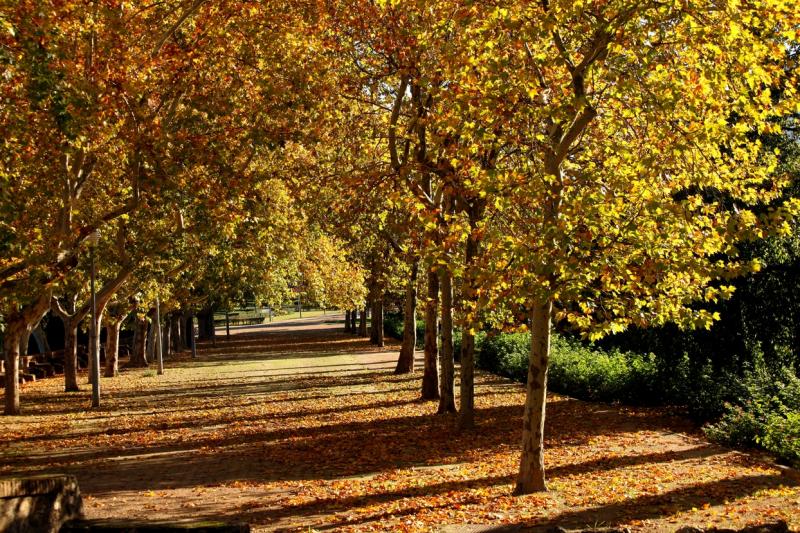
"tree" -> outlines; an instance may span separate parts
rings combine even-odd
[[[461,67],[453,81],[453,112],[478,117],[472,137],[462,138],[456,163],[459,172],[470,173],[496,205],[503,231],[488,235],[492,258],[482,275],[492,277],[495,288],[514,282],[529,309],[532,339],[523,430],[523,449],[516,491],[522,493],[545,489],[543,435],[551,317],[565,320],[594,338],[635,325],[674,321],[689,327],[706,327],[717,317],[694,302],[722,297],[728,289],[708,287],[710,280],[728,277],[754,266],[737,260],[736,240],[757,231],[760,222],[748,207],[776,199],[785,180],[773,174],[775,157],[751,133],[776,131],[775,118],[794,107],[795,65],[786,59],[799,17],[788,3],[758,2],[736,7],[706,1],[692,6],[620,2],[503,2],[490,11],[466,7],[461,19]],[[472,154],[486,146],[487,139],[506,148],[506,162],[487,172],[475,165]],[[764,223],[780,220],[787,212],[774,210]],[[773,100],[771,88],[781,93],[780,101]]]

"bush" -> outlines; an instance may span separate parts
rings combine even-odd
[[[761,447],[773,453],[786,462],[800,467],[800,379],[789,369],[773,372],[761,368],[747,373],[742,381],[741,392],[736,399],[726,404],[724,413],[718,421],[705,427],[704,431],[709,438],[715,441],[734,446]]]
[[[400,340],[403,338],[404,326],[404,321],[402,313],[386,313],[384,317],[384,334],[393,338]],[[423,320],[417,320],[416,325],[417,329],[416,336],[416,346],[419,348],[424,345],[424,336],[425,326]]]

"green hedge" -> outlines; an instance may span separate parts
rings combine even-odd
[[[384,317],[384,335],[392,337],[400,340],[403,338],[404,324],[403,315],[400,313],[386,313]],[[416,346],[421,348],[424,344],[424,337],[425,325],[423,320],[417,320],[416,325],[417,330],[416,335]]]

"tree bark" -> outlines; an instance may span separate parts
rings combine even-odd
[[[174,312],[171,316],[171,323],[172,349],[175,353],[180,352],[180,341],[182,328],[181,327],[181,321],[178,312]]]
[[[5,373],[4,415],[20,415],[19,356],[20,342],[23,335],[29,333],[45,312],[49,308],[52,291],[46,290],[39,294],[37,299],[5,317],[6,327],[3,334]]]
[[[361,309],[360,315],[359,326],[359,336],[364,338],[368,337],[367,318],[368,309],[365,305],[365,307]]]
[[[148,367],[148,361],[146,355],[146,342],[148,326],[148,322],[146,318],[137,316],[135,319],[134,334],[134,338],[132,350],[128,366],[133,367]]]
[[[77,336],[78,332],[78,325],[71,320],[64,320],[65,336],[64,359],[65,392],[75,392],[80,391],[78,380]]]
[[[382,348],[384,346],[383,301],[383,295],[379,293],[371,303],[372,307],[371,312],[371,320],[370,339],[371,343]]]
[[[470,233],[466,244],[465,263],[466,271],[462,302],[465,302],[466,313],[468,319],[462,329],[462,338],[460,358],[460,383],[459,414],[458,427],[463,430],[474,428],[474,382],[475,340],[472,327],[477,323],[475,316],[478,298],[475,283],[475,263],[478,253],[477,227],[478,219],[483,213],[479,206],[473,208],[470,212]]]
[[[439,398],[438,349],[438,318],[439,296],[439,278],[435,271],[429,271],[427,282],[427,300],[425,306],[424,367],[422,383],[422,398],[426,400],[434,400]]]
[[[531,315],[531,341],[522,434],[522,452],[515,494],[525,494],[546,490],[543,448],[548,366],[549,362],[552,301],[534,303]]]
[[[115,377],[119,375],[119,337],[122,324],[125,321],[109,315],[106,319],[106,345],[105,349],[106,363],[104,377]]]
[[[419,264],[419,259],[415,258],[411,266],[411,273],[406,288],[404,307],[404,323],[403,338],[399,356],[395,371],[395,374],[405,374],[414,372],[414,361],[416,342],[416,325],[417,283]]]
[[[4,333],[4,351],[5,371],[4,414],[11,416],[20,414],[19,357],[20,339],[22,338],[23,328],[21,323],[16,325],[7,327]]]
[[[349,326],[349,331],[354,334],[357,332],[357,317],[358,311],[355,307],[353,310],[351,310]]]
[[[164,358],[170,358],[172,351],[171,341],[173,322],[170,315],[165,318],[164,323],[162,343],[164,354],[163,353]]]
[[[452,318],[452,301],[453,297],[452,284],[452,274],[444,268],[440,273],[441,291],[441,349],[439,375],[440,373],[440,384],[438,413],[442,414],[456,412],[454,396],[454,365],[452,333],[453,329]]]
[[[344,327],[344,331],[348,333],[352,331],[350,329],[351,319],[351,312],[350,310],[346,310],[345,315]]]

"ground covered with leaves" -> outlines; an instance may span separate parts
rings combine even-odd
[[[116,378],[103,380],[104,407],[89,411],[89,391],[65,395],[57,378],[26,385],[22,397],[24,416],[5,420],[0,442],[0,474],[67,473],[77,475],[89,517],[164,518],[207,518],[250,522],[255,530],[468,531],[471,524],[499,526],[509,523],[533,528],[625,525],[639,531],[671,531],[682,525],[740,526],[782,518],[800,529],[800,487],[765,459],[709,444],[689,421],[662,411],[587,403],[555,395],[549,400],[546,445],[550,492],[522,497],[511,496],[518,458],[523,397],[522,386],[488,374],[477,376],[477,430],[456,433],[452,417],[435,415],[435,404],[419,401],[420,375],[393,376],[396,346],[379,349],[369,346],[366,340],[341,332],[341,324],[325,317],[266,326],[237,328],[229,340],[201,346],[199,359],[179,357],[170,361],[163,377],[150,370],[131,370]]]

